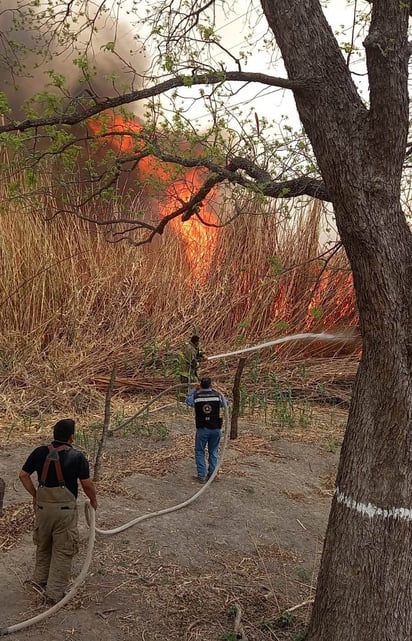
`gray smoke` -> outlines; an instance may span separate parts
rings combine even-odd
[[[94,3],[80,1],[73,4],[70,15],[63,15],[69,5],[65,3],[58,4],[60,25],[57,18],[43,12],[47,5],[41,3],[33,16],[28,15],[29,3],[16,0],[7,3],[7,9],[1,9],[2,0],[0,0],[0,91],[5,94],[12,109],[12,118],[17,119],[26,118],[28,102],[34,94],[45,91],[64,98],[61,106],[57,105],[56,110],[65,109],[81,96],[92,96],[96,99],[114,96],[137,89],[141,86],[141,78],[149,62],[145,57],[139,42],[134,39],[132,27],[118,21],[108,13],[93,14]],[[30,105],[39,116],[44,108],[39,100]],[[62,88],[52,87],[52,76],[62,78]],[[85,14],[77,19],[75,12],[77,7],[79,16],[82,8]]]

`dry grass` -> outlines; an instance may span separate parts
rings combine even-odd
[[[0,404],[2,411],[0,430],[12,442],[37,440],[63,412],[80,417],[81,426],[101,420],[107,381],[115,362],[120,376],[112,404],[113,413],[127,409],[128,416],[136,412],[136,390],[151,396],[177,380],[176,350],[193,331],[200,334],[208,354],[225,352],[280,336],[305,331],[338,331],[356,326],[357,320],[351,277],[345,255],[341,249],[327,262],[318,259],[325,216],[319,203],[285,211],[285,203],[264,204],[251,196],[235,203],[242,214],[233,225],[220,228],[207,279],[194,279],[179,237],[170,229],[150,246],[138,248],[125,243],[108,243],[100,228],[70,216],[52,217],[59,204],[51,197],[25,201],[24,205],[9,207],[0,211]],[[229,637],[234,628],[233,608],[236,603],[242,607],[242,625],[250,640],[290,639],[306,626],[308,607],[298,611],[291,629],[283,630],[279,621],[281,612],[312,595],[312,587],[292,579],[298,558],[294,551],[276,546],[256,546],[255,553],[242,557],[215,552],[205,570],[133,556],[117,542],[101,543],[86,594],[81,591],[71,607],[96,606],[98,617],[115,619],[120,634],[145,639],[144,621],[157,620],[159,635],[172,641],[196,641]],[[319,445],[334,452],[340,445],[347,409],[321,407],[295,398],[337,397],[347,403],[360,349],[358,343],[313,343],[289,344],[251,356],[245,369],[243,396],[245,403],[240,439],[230,443],[231,456],[226,459],[222,475],[242,475],[241,460],[254,455],[274,457],[277,437]],[[137,473],[161,477],[171,472],[178,461],[193,456],[193,433],[169,439],[164,447],[148,442],[134,443],[133,452],[105,451],[99,495],[129,493],[118,480]],[[31,504],[6,507],[0,530],[1,550],[9,550],[32,526]],[[236,361],[228,359],[209,368],[224,391],[230,395]],[[100,606],[114,594],[134,598],[133,609],[119,611]],[[310,491],[329,497],[334,480],[327,477]],[[220,213],[223,224],[234,212],[224,207]],[[96,580],[101,570],[104,581]],[[289,499],[301,500],[296,493]]]
[[[34,522],[34,513],[32,504],[23,503],[25,504],[16,504],[12,506],[4,508],[4,514],[0,521],[0,551],[8,551],[18,542],[23,535],[31,531],[32,531]]]
[[[177,375],[176,353],[184,339],[194,331],[201,334],[206,351],[217,353],[299,331],[330,331],[354,327],[357,321],[351,277],[345,255],[340,249],[326,261],[318,259],[325,214],[320,204],[297,203],[286,212],[284,203],[264,203],[251,196],[234,203],[241,214],[233,224],[216,230],[217,238],[207,279],[196,278],[176,232],[170,229],[149,246],[135,247],[125,243],[108,243],[103,229],[72,216],[54,216],[60,202],[45,189],[47,198],[38,194],[7,206],[0,213],[0,306],[0,405],[7,420],[40,416],[64,411],[80,415],[102,405],[105,380],[116,362],[120,379],[138,378],[141,387],[153,378],[165,385]],[[330,381],[344,354],[351,370],[360,345],[337,342],[326,347],[319,343],[285,345],[254,357],[265,371],[286,372],[291,379],[302,365],[318,355],[319,369],[308,371],[305,381]],[[212,374],[230,377],[236,364],[233,360],[212,365]],[[234,212],[223,203],[218,215],[223,224]]]
[[[110,604],[109,598],[113,595],[121,602],[123,594],[134,595],[135,608],[133,614],[117,613],[115,607],[113,615],[122,631],[131,636],[140,636],[143,623],[136,615],[136,611],[144,610],[146,619],[157,618],[156,633],[172,641],[176,639],[200,640],[233,638],[229,635],[234,630],[234,605],[241,606],[243,629],[250,639],[261,641],[269,637],[281,640],[291,637],[291,633],[303,628],[308,608],[303,609],[287,631],[282,630],[281,613],[308,595],[308,589],[289,579],[288,573],[292,573],[298,558],[297,554],[276,545],[259,546],[253,555],[241,556],[222,555],[217,551],[211,555],[209,564],[203,570],[181,566],[166,561],[159,567],[158,560],[138,557],[131,563],[129,551],[109,543],[103,543],[96,571],[104,572],[105,590],[99,590],[99,601]],[[284,577],[274,589],[270,576]],[[156,615],[160,610],[162,614],[161,620]]]
[[[151,533],[141,531],[136,538],[126,536],[115,539],[100,539],[86,587],[79,592],[67,608],[87,612],[89,619],[94,616],[106,622],[110,630],[117,630],[125,638],[166,638],[171,641],[214,641],[234,638],[235,608],[241,607],[241,623],[249,641],[265,641],[272,638],[279,641],[291,641],[301,635],[307,626],[310,609],[309,603],[298,610],[289,619],[284,611],[313,597],[313,578],[302,578],[298,572],[304,562],[294,548],[284,547],[277,543],[261,544],[256,540],[248,553],[238,553],[229,546],[209,546],[206,563],[200,564],[188,553],[185,559],[189,562],[177,562],[174,556],[159,555]],[[136,473],[158,477],[172,472],[179,460],[193,457],[193,433],[185,434],[185,423],[193,424],[192,417],[182,415],[179,435],[171,434],[161,443],[145,435],[114,436],[114,448],[105,453],[102,480],[99,484],[99,496],[128,495],[120,480]],[[240,465],[255,455],[270,458],[276,455],[276,439],[282,431],[279,425],[266,425],[256,417],[256,426],[249,418],[242,418],[240,438],[229,443],[231,455],[224,460],[223,476],[241,476]],[[8,508],[0,530],[0,540],[5,541],[3,549],[8,551],[32,526],[32,507],[28,504]],[[323,478],[319,486],[305,486],[312,495],[330,496],[332,478]],[[333,428],[329,408],[316,408],[317,423]],[[302,497],[288,493],[290,501],[300,501]],[[173,412],[168,409],[170,422],[175,422]],[[292,430],[284,430],[285,435],[295,437]],[[313,559],[315,576],[318,558]],[[313,439],[317,430],[314,426],[312,433]],[[320,442],[324,434],[320,431]]]

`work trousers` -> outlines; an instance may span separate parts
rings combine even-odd
[[[78,549],[77,509],[75,496],[65,487],[39,487],[36,496],[36,504],[35,527],[33,537],[36,548],[36,559],[33,580],[38,584],[46,588],[46,593],[49,598],[57,602],[63,597],[71,575],[72,560]]]
[[[200,428],[196,428],[195,447],[195,460],[197,471],[198,480],[204,480],[212,475],[218,463],[218,449],[221,436],[221,429]],[[208,452],[208,467],[206,464],[205,450],[207,446]]]

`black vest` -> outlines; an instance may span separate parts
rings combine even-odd
[[[205,390],[201,388],[195,392],[194,397],[195,416],[196,428],[201,428],[220,429],[221,427],[220,408],[221,398],[219,394],[216,390]]]

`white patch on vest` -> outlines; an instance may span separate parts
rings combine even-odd
[[[370,503],[366,504],[367,503],[358,502],[349,496],[346,495],[336,487],[335,494],[337,502],[344,505],[350,509],[357,511],[360,514],[371,519],[375,517],[390,518],[404,520],[409,522],[412,521],[412,509],[403,507],[382,508]]]

